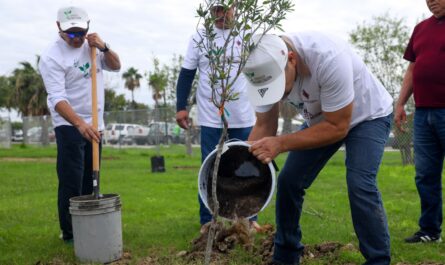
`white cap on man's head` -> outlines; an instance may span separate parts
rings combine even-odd
[[[87,29],[88,27],[89,18],[87,12],[81,8],[71,6],[69,7],[64,7],[59,9],[58,12],[57,16],[57,20],[60,24],[60,28],[64,31],[67,30],[71,28],[78,28]]]
[[[257,45],[249,56],[245,66],[243,69],[243,73],[248,81],[247,84],[247,92],[249,100],[254,106],[270,105],[279,101],[283,96],[285,88],[285,68],[288,56],[287,47],[283,40],[279,36],[267,34],[260,39],[261,35],[254,35],[252,38],[253,43]]]

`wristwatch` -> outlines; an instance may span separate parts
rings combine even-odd
[[[104,48],[103,49],[99,49],[100,51],[104,53],[109,51],[110,47],[108,44],[109,43],[104,43]]]

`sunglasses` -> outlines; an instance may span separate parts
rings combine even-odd
[[[64,31],[64,33],[69,37],[67,38],[73,39],[77,37],[77,38],[81,38],[85,36],[87,34],[88,30],[84,31],[73,32],[69,31]]]

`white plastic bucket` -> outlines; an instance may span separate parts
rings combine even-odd
[[[96,199],[91,195],[74,197],[70,199],[70,212],[72,216],[73,235],[75,255],[81,262],[87,262],[108,263],[120,259],[123,251],[122,237],[121,208],[120,196],[116,194],[104,194],[102,198]]]
[[[275,171],[273,163],[263,164],[247,150],[251,146],[244,141],[225,142],[225,144],[219,167],[217,189],[217,194],[219,205],[219,215],[227,219],[246,218],[250,218],[256,215],[267,207],[273,196],[275,187]],[[214,163],[216,158],[217,148],[206,157],[199,171],[198,182],[199,194],[206,207],[212,212],[209,201],[211,201],[211,183],[208,183],[212,178]],[[252,179],[252,177],[258,177],[258,179]],[[255,207],[247,207],[251,204]],[[256,190],[251,192],[250,189]]]

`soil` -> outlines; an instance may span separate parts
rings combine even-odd
[[[232,222],[216,222],[216,233],[210,265],[226,265],[233,264],[231,258],[231,252],[235,247],[240,246],[254,257],[260,257],[261,261],[254,264],[269,265],[272,259],[273,249],[273,240],[275,233],[273,226],[268,224],[263,225],[261,230],[255,236],[255,230],[250,228],[247,220],[239,220]],[[165,256],[165,250],[160,251],[156,251],[148,256],[135,260],[129,251],[124,251],[122,258],[119,260],[108,264],[111,265],[128,265],[132,264],[141,265],[168,265],[177,264],[190,265],[203,264],[208,234],[208,231],[193,240],[189,251],[182,251]],[[323,243],[312,245],[306,245],[301,261],[302,265],[310,263],[337,265],[360,265],[353,263],[339,263],[341,253],[345,251],[354,252],[360,251],[354,245],[350,244],[345,245],[337,242],[323,242]],[[37,260],[36,265],[65,265],[72,264],[64,262],[58,258],[46,263]],[[412,264],[400,262],[394,265],[445,265],[444,263],[430,262],[424,262]]]
[[[213,250],[220,253],[226,253],[235,247],[236,243],[240,245],[246,249],[250,249],[253,245],[253,239],[254,234],[250,227],[249,221],[245,219],[233,222],[225,223],[220,221],[214,224],[215,235],[214,237]],[[204,252],[206,248],[207,241],[209,232],[212,228],[210,223],[208,223],[205,233],[200,234],[200,236],[192,241],[192,247],[190,252]]]
[[[353,265],[359,265],[354,263],[339,263],[341,252],[349,251],[350,252],[360,252],[354,245],[350,243],[345,245],[338,242],[323,242],[323,243],[312,245],[306,245],[301,258],[300,262],[302,265],[307,264],[309,260],[323,260],[323,263],[319,264],[330,264]],[[258,249],[253,254],[261,257],[262,263],[263,265],[267,265],[271,263],[273,255],[274,245],[273,241],[274,241],[275,232],[273,229],[266,232],[267,236],[261,240],[257,245],[259,245]],[[436,263],[422,262],[414,264],[406,263],[398,263],[394,265],[445,265],[444,263]]]
[[[248,151],[248,147],[244,146],[231,146],[221,157],[218,173],[217,188],[217,196],[219,203],[219,215],[228,219],[246,218],[258,213],[265,204],[270,194],[272,182],[271,173],[268,165],[262,163]],[[212,180],[213,166],[211,166],[207,178],[207,190],[209,207],[213,208],[213,201],[211,197],[212,191]],[[208,161],[213,165],[215,161]]]
[[[0,161],[13,162],[29,162],[48,163],[56,163],[56,158],[54,157],[40,157],[36,158],[16,157],[2,157],[1,156]],[[117,160],[120,158],[113,156],[104,156],[100,159],[105,160]]]

